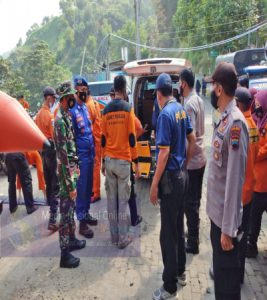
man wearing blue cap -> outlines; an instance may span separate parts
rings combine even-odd
[[[93,177],[93,171],[95,151],[92,130],[92,125],[87,107],[85,103],[88,96],[88,83],[85,78],[78,76],[74,78],[74,84],[76,91],[76,105],[70,110],[72,118],[73,125],[76,141],[77,152],[79,160],[80,176],[77,183],[77,189],[76,210],[77,218],[80,222],[79,233],[87,238],[93,238],[93,232],[88,225],[97,225],[97,219],[93,218],[89,213],[90,205],[90,200],[92,195]]]
[[[177,281],[182,285],[186,285],[185,268],[186,260],[184,230],[184,197],[186,192],[188,177],[186,169],[187,165],[190,160],[195,144],[195,136],[188,116],[181,104],[176,101],[173,97],[172,81],[170,75],[162,73],[158,78],[156,84],[158,104],[162,110],[158,118],[157,125],[156,148],[156,153],[157,165],[150,192],[150,200],[154,206],[159,203],[158,198],[160,199],[161,225],[160,240],[164,269],[162,278],[164,283],[162,287],[156,290],[153,294],[153,300],[164,300],[175,296],[177,291]],[[186,139],[188,142],[188,149],[186,153]]]

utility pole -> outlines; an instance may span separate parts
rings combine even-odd
[[[109,64],[110,64],[109,60],[109,56],[110,40],[110,33],[108,36],[108,40],[107,55],[107,59],[106,74],[106,80],[108,81],[110,78],[110,69]]]
[[[135,17],[136,33],[136,43],[139,44],[140,44],[140,0],[135,0]],[[136,45],[136,58],[138,61],[141,57],[140,50],[140,46],[138,45]]]
[[[86,49],[86,45],[84,48],[82,60],[80,71],[80,75],[82,75],[84,64]]]

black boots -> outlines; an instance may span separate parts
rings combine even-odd
[[[61,254],[60,265],[61,268],[75,268],[79,266],[80,262],[80,258],[78,258],[72,255],[71,253],[67,252]]]
[[[32,205],[34,206],[26,207],[27,213],[28,214],[30,215],[31,214],[35,212],[38,208],[38,206]]]
[[[79,233],[85,237],[89,239],[94,237],[94,233],[90,228],[87,222],[87,220],[81,220],[79,226]]]
[[[98,224],[98,220],[92,216],[88,213],[85,218],[85,222],[86,221],[88,225],[95,226]]]
[[[72,255],[70,252],[75,250],[79,250],[85,247],[86,245],[86,241],[84,240],[78,240],[77,238],[73,237],[72,237],[69,242],[69,247],[61,251],[60,267],[63,268],[75,268],[79,266],[80,262],[80,258],[78,258]]]
[[[85,248],[86,244],[86,241],[84,240],[79,240],[75,238],[74,238],[70,240],[69,245],[69,249],[68,247],[69,252],[76,250],[79,250]]]

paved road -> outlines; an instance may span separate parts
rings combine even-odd
[[[4,208],[4,212],[1,217],[1,228],[0,291],[0,299],[54,299],[118,300],[150,300],[152,291],[161,285],[162,263],[159,242],[160,218],[159,209],[151,206],[149,202],[149,181],[140,181],[137,185],[138,202],[144,221],[138,228],[132,229],[131,233],[134,238],[134,243],[125,250],[118,250],[110,244],[106,210],[106,195],[102,188],[103,201],[93,205],[92,210],[100,220],[98,225],[95,229],[95,238],[89,241],[86,248],[75,253],[81,258],[81,264],[79,268],[72,270],[63,270],[59,268],[59,261],[58,234],[51,234],[46,230],[48,208],[43,206],[31,216],[26,215],[25,207],[21,205],[14,216],[9,216],[7,204]],[[187,271],[188,285],[183,288],[179,287],[178,298],[183,300],[214,299],[213,288],[213,282],[209,279],[208,271],[211,258],[211,249],[209,235],[209,221],[205,213],[206,191],[206,177],[205,175],[201,212],[200,254],[196,256],[187,255]],[[267,219],[265,214],[259,242],[259,249],[260,253],[257,259],[251,259],[247,261],[245,282],[242,288],[242,300],[267,299]],[[206,149],[208,154],[211,135],[211,122],[210,107],[206,103]],[[6,177],[0,176],[0,198],[6,199],[7,191]],[[33,169],[34,186],[35,194],[38,201],[42,203],[42,196],[36,187],[36,173]]]

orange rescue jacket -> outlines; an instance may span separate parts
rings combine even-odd
[[[250,111],[245,111],[244,114],[248,126],[249,132],[249,144],[247,160],[246,173],[245,181],[244,181],[242,193],[242,198],[243,206],[247,205],[248,204],[252,201],[252,195],[254,190],[255,182],[255,173],[254,175],[255,164],[257,156],[259,144],[259,136],[257,127],[253,119]]]
[[[102,132],[101,127],[101,111],[98,102],[93,99],[92,96],[89,96],[87,101],[86,104],[89,111],[90,116],[92,123],[93,137],[94,135],[95,141],[96,143],[101,141],[101,136]]]
[[[103,112],[102,125],[102,138],[103,156],[106,157],[107,156],[113,158],[136,162],[138,161],[137,148],[136,142],[135,119],[134,111],[131,107],[126,101],[122,100],[115,99],[110,102],[105,108]]]
[[[48,139],[53,139],[53,131],[54,133],[53,124],[54,118],[52,113],[47,105],[43,104],[36,116],[35,122],[39,128]]]

